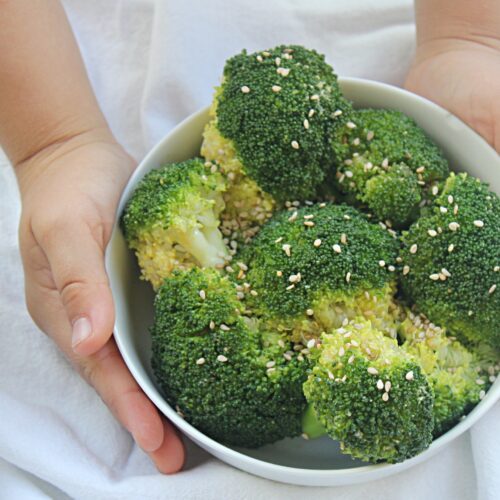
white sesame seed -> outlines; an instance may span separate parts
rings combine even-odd
[[[386,381],[385,385],[384,387],[386,392],[388,393],[391,389],[392,385],[390,381]]]
[[[308,119],[304,119],[303,124],[303,125],[306,130],[309,129],[310,125]]]
[[[442,268],[441,271],[441,273],[447,277],[447,278],[451,277],[451,273],[445,268]]]
[[[243,292],[239,291],[236,294],[237,298],[240,300],[241,300],[245,298],[245,294]]]
[[[266,363],[266,368],[271,368],[275,366],[276,362],[273,360],[270,361]]]
[[[490,294],[494,293],[497,287],[497,286],[498,285],[494,284],[489,288],[488,293]]]
[[[320,239],[316,239],[313,243],[314,247],[318,247],[321,246],[322,240]]]
[[[347,326],[349,324],[349,320],[346,316],[346,318],[344,318],[342,322],[342,326]]]
[[[292,284],[286,287],[287,292],[288,291],[289,291],[295,288],[295,284]]]
[[[291,254],[291,245],[287,244],[283,244],[285,245],[282,245],[282,248],[285,253],[289,258]]]
[[[281,58],[280,57],[276,57],[275,60],[275,62],[276,66],[280,66],[281,62]]]
[[[298,212],[296,210],[288,219],[289,222],[292,222],[296,220],[298,216]]]
[[[407,275],[410,271],[410,267],[407,265],[406,264],[403,268],[403,275]]]
[[[440,206],[440,212],[444,214],[448,212],[448,209],[445,207],[444,206]]]
[[[384,384],[382,380],[380,379],[378,380],[376,385],[378,390],[383,390],[384,388]]]
[[[272,91],[276,93],[281,91],[282,87],[278,85],[273,85],[272,87]]]
[[[311,96],[310,99],[311,100],[315,101],[319,100],[319,95],[315,94]]]
[[[386,402],[389,400],[389,394],[386,392],[385,391],[382,395],[382,399],[385,403]]]
[[[209,326],[209,327],[211,330],[215,329],[215,325],[216,326],[214,321],[210,321]]]
[[[461,226],[456,222],[450,222],[448,226],[451,231],[456,231]]]
[[[282,76],[286,77],[290,73],[290,69],[288,68],[279,67],[276,72]]]
[[[205,362],[205,358],[202,357],[198,359],[197,358],[196,363],[198,365],[203,365]]]
[[[438,273],[433,273],[435,274],[431,274],[429,277],[431,280],[436,281],[440,279],[440,277]]]
[[[217,361],[222,362],[227,362],[228,360],[229,359],[225,356],[221,354],[217,356]]]
[[[285,342],[281,339],[280,338],[277,342],[278,346],[282,348],[286,347],[285,346]]]
[[[206,298],[206,292],[204,290],[200,290],[199,293],[200,298],[203,300],[207,299]]]
[[[250,294],[255,297],[258,296],[258,292],[256,290],[252,290],[251,289]]]
[[[381,165],[383,168],[387,168],[389,164],[389,162],[388,158],[384,158],[384,159],[381,164]]]
[[[351,220],[351,217],[348,215],[346,214],[342,217],[346,220]]]
[[[246,94],[250,92],[250,88],[247,86],[245,85],[241,87],[241,92]]]
[[[283,356],[287,361],[290,361],[292,359],[292,355],[288,353],[284,353]]]
[[[411,244],[410,250],[409,250],[411,254],[413,254],[417,253],[418,248],[417,244],[413,244],[412,246]]]
[[[367,370],[368,373],[372,375],[376,375],[378,374],[378,370],[376,368],[372,367],[368,367]]]
[[[263,59],[261,55],[257,55],[256,58],[258,62],[263,62]]]
[[[389,272],[395,272],[395,267],[393,265],[389,265],[388,268]]]
[[[360,142],[360,138],[355,138],[352,142],[353,145],[358,146],[359,146],[361,141]]]
[[[433,186],[431,191],[434,196],[436,196],[438,194],[439,190],[438,186],[434,185],[436,186]]]
[[[314,348],[316,344],[316,340],[314,339],[310,339],[307,343],[307,348],[310,349]]]
[[[454,244],[450,244],[448,247],[448,252],[451,253],[454,249]]]
[[[342,253],[340,252],[342,251],[340,245],[336,244],[335,243],[332,247],[334,251],[334,252],[338,253]]]
[[[374,138],[374,132],[372,131],[368,131],[366,138],[369,142],[370,141]]]
[[[458,209],[459,209],[457,204],[455,204],[453,210],[453,214],[456,215],[458,214]]]
[[[476,382],[477,385],[484,385],[485,383],[485,381],[481,379],[477,379]]]
[[[349,170],[346,170],[344,173],[347,178],[352,178],[353,176],[353,172]]]
[[[222,330],[225,331],[229,331],[230,329],[230,327],[226,326],[228,325],[222,324],[218,327]]]
[[[494,266],[493,270],[495,271],[493,272],[499,272],[500,270],[500,266],[496,265],[498,266]]]
[[[333,114],[334,117],[338,117],[338,116],[342,115],[343,111],[342,113],[342,110],[336,110]]]
[[[484,227],[484,222],[481,220],[474,220],[473,224],[477,227],[480,228]]]
[[[292,148],[297,149],[299,149],[299,144],[296,140],[293,140],[292,142],[291,140],[291,144]]]
[[[272,368],[268,368],[266,371],[267,374],[269,375],[277,370],[276,369],[275,367],[270,367]]]
[[[356,128],[356,124],[351,121],[348,121],[346,124],[347,128],[351,129],[355,129]]]
[[[344,233],[342,233],[340,239],[341,243],[343,244],[347,244],[347,235]]]
[[[329,379],[334,380],[335,377],[334,377],[333,373],[329,370],[327,372]]]
[[[405,378],[408,381],[412,381],[414,379],[414,375],[413,371],[410,371],[406,373]]]
[[[294,283],[299,281],[298,275],[297,274],[293,274],[291,275],[290,275],[288,279],[290,281],[288,282]]]
[[[355,358],[354,355],[351,355],[348,360],[348,364],[352,364]]]
[[[304,225],[310,227],[312,227],[316,224],[313,221],[307,220],[303,222]]]
[[[346,282],[349,283],[351,278],[351,273],[349,272],[347,272],[345,278]]]
[[[308,117],[311,118],[312,118],[315,113],[315,110],[314,109],[310,109],[308,113]]]
[[[278,277],[282,277],[283,275],[282,271],[276,271],[277,278]]]
[[[378,263],[380,267],[385,267],[386,264],[384,260],[379,260]]]
[[[425,171],[425,166],[421,166],[417,168],[416,171],[416,172],[421,174],[422,173]]]
[[[433,229],[430,229],[426,232],[428,232],[429,236],[434,237],[438,235],[437,231]]]
[[[359,343],[355,340],[353,340],[355,339],[351,340],[351,345],[355,347],[359,347]]]

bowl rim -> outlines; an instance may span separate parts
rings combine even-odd
[[[342,478],[346,480],[329,484],[352,484],[354,476],[362,481],[378,478],[396,473],[426,460],[476,423],[500,398],[500,384],[498,379],[490,388],[486,395],[465,418],[440,437],[432,441],[429,447],[416,456],[395,464],[386,463],[370,464],[342,469],[311,469],[282,465],[252,457],[218,442],[204,434],[185,420],[166,402],[152,380],[144,380],[129,353],[125,342],[115,324],[113,335],[126,365],[141,388],[160,411],[178,428],[191,439],[215,456],[234,466],[261,476],[276,480],[277,476],[292,476],[295,480],[288,478],[285,482],[297,484],[311,484],[326,485],[325,479]],[[162,147],[164,142],[207,114],[210,106],[205,106],[184,119],[161,138],[143,158],[128,181],[120,199],[111,239],[106,251],[106,269],[110,272],[111,244],[119,229],[119,218],[132,191],[139,179],[146,175],[143,171]],[[339,85],[364,86],[368,92],[373,89],[389,91],[403,98],[411,98],[425,108],[450,116],[449,112],[429,100],[393,85],[363,78],[339,77]],[[462,126],[466,127],[476,136],[476,140],[480,141],[496,155],[495,151],[467,125],[455,118]],[[310,481],[306,483],[300,479]]]

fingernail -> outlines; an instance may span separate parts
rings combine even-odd
[[[78,318],[73,324],[72,331],[72,347],[74,348],[80,344],[80,343],[89,338],[92,332],[92,327],[89,319],[85,317]]]

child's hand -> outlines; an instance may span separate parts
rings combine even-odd
[[[417,49],[415,58],[405,83],[406,88],[431,100],[452,112],[480,134],[500,153],[500,4],[495,0],[487,0],[479,4],[465,0],[451,2],[447,0],[416,0],[417,34]]]
[[[114,322],[114,306],[104,265],[104,252],[110,237],[119,197],[134,166],[134,162],[118,144],[93,132],[80,135],[44,150],[17,167],[23,205],[20,229],[20,245],[25,271],[26,296],[29,311],[38,326],[49,335],[73,363],[79,372],[96,390],[115,416],[132,434],[139,446],[149,453],[159,470],[168,473],[178,471],[184,462],[184,449],[181,441],[171,424],[162,419],[155,408],[138,386],[125,365],[111,336]]]

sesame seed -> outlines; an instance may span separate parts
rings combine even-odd
[[[372,367],[368,367],[367,370],[368,373],[372,375],[376,375],[378,374],[378,370],[376,368]]]
[[[307,343],[307,348],[310,349],[314,348],[316,344],[316,340],[314,339],[310,339]]]
[[[351,220],[351,217],[348,215],[346,214],[342,217],[346,220]]]
[[[292,355],[288,353],[284,353],[283,356],[287,361],[291,361],[292,357]]]
[[[353,340],[351,340],[351,345],[355,347],[359,347],[359,343],[357,341]]]
[[[456,203],[453,209],[453,214],[456,215],[458,214],[458,206]]]
[[[342,326],[347,326],[349,324],[349,320],[346,316],[342,322]]]
[[[225,331],[229,331],[230,329],[227,325],[223,324],[222,324],[218,327],[222,330]]]
[[[393,265],[389,265],[388,268],[389,272],[395,272],[395,267]]]
[[[414,375],[413,371],[410,371],[406,373],[405,378],[407,381],[411,381],[414,380]]]
[[[281,62],[281,58],[280,57],[276,57],[275,60],[275,62],[276,66],[280,66]]]
[[[342,110],[336,110],[333,114],[334,117],[338,117],[338,116],[342,115],[343,111],[342,113]]]
[[[368,131],[366,138],[369,142],[370,141],[374,138],[374,132],[372,131]]]
[[[282,247],[283,250],[288,257],[290,257],[291,253],[291,246],[288,244],[284,244]]]
[[[411,254],[416,254],[418,249],[418,248],[417,244],[413,244],[412,246],[411,244],[410,250],[409,250]]]
[[[270,374],[276,371],[276,368],[274,367],[270,368],[269,367],[266,371],[266,372],[269,376]]]
[[[355,138],[352,142],[353,145],[358,146],[360,145],[360,138]]]
[[[252,290],[251,289],[250,294],[255,297],[258,296],[258,292],[256,290]]]
[[[347,235],[344,233],[342,233],[340,239],[341,243],[343,244],[347,244]]]
[[[391,389],[392,385],[390,381],[386,381],[385,385],[384,388],[385,386],[385,391],[388,393]]]
[[[295,284],[292,284],[286,287],[287,292],[288,291],[291,290],[295,288]]]
[[[263,59],[261,55],[257,55],[256,58],[258,62],[263,62]]]
[[[498,266],[494,266],[494,272],[499,272],[500,270],[500,266],[496,265]]]
[[[476,382],[477,385],[484,385],[485,381],[481,379],[477,379]]]
[[[209,326],[209,327],[211,330],[215,329],[215,325],[216,326],[214,321],[210,321]]]
[[[432,193],[435,197],[438,194],[439,190],[438,186],[433,186],[431,192],[432,190]]]
[[[315,246],[313,247],[318,247],[320,246],[322,242],[321,239],[316,239],[313,244]]]
[[[273,360],[266,363],[266,368],[271,368],[275,366],[276,362]]]
[[[303,124],[303,125],[306,130],[309,129],[310,125],[308,119],[304,119]]]
[[[277,73],[282,76],[286,77],[290,73],[290,69],[288,68],[279,67],[277,70]]]
[[[288,219],[289,222],[292,222],[296,220],[298,216],[298,212],[296,210]]]
[[[310,227],[312,227],[316,224],[313,221],[307,220],[303,222],[304,225]]]
[[[299,144],[296,140],[293,140],[292,142],[291,140],[291,144],[292,148],[297,149],[299,149]]]
[[[488,293],[490,294],[494,293],[497,287],[497,286],[498,285],[494,284],[489,288]]]
[[[217,361],[222,362],[227,362],[228,360],[229,359],[225,356],[221,354],[217,356]]]
[[[348,178],[352,178],[353,176],[353,172],[349,170],[345,171],[345,176]]]
[[[451,253],[454,249],[454,244],[450,244],[448,247],[448,252]]]
[[[383,168],[387,168],[389,164],[389,162],[388,158],[384,158],[384,159],[381,164],[381,165]]]
[[[299,281],[299,275],[297,274],[293,274],[288,277],[289,282],[294,283]]]
[[[244,271],[248,271],[248,266],[245,264],[241,262],[238,262],[237,264],[240,269]]]
[[[376,387],[377,385],[377,389],[382,390],[383,390],[384,386],[384,384],[382,380],[380,378],[377,382]]]
[[[450,276],[451,278],[451,274],[446,268],[442,268],[441,271],[442,274],[449,278]]]
[[[327,204],[324,202],[320,203],[318,206],[320,207],[318,208],[322,208],[326,207]]]
[[[481,220],[474,220],[473,224],[477,227],[480,228],[484,227],[484,222]]]
[[[196,363],[198,365],[203,365],[205,362],[205,358],[202,357],[198,359],[197,358]]]
[[[347,128],[351,129],[355,129],[356,128],[356,124],[351,121],[348,121],[346,124]]]
[[[386,264],[384,260],[379,260],[378,263],[380,267],[385,267]]]
[[[334,252],[338,253],[342,253],[340,252],[342,251],[340,245],[336,244],[335,243],[332,247],[334,251]]]
[[[456,222],[450,222],[448,226],[451,231],[456,231],[461,226]]]
[[[283,274],[282,271],[276,271],[277,278],[278,277],[282,277]]]
[[[346,282],[349,283],[351,278],[351,273],[349,272],[347,272],[345,278]]]
[[[314,109],[310,109],[308,113],[308,117],[311,118],[312,118],[315,113],[315,110]]]
[[[449,204],[453,204],[454,200],[453,196],[452,195],[448,195],[447,199]]]
[[[315,94],[311,96],[310,99],[311,100],[315,101],[318,100],[319,100],[319,95]]]
[[[306,220],[308,220],[314,218],[314,214],[307,214],[309,215],[305,215],[302,217]]]
[[[425,166],[421,166],[417,168],[416,171],[418,173],[423,173],[425,170]]]
[[[280,338],[277,342],[278,346],[282,348],[286,347],[285,346],[285,342],[281,339]]]
[[[273,85],[272,87],[272,91],[276,93],[281,91],[282,87],[278,85]]]
[[[433,229],[430,229],[426,232],[428,232],[429,236],[433,237],[437,236],[437,231]]]
[[[207,299],[206,298],[206,292],[204,290],[200,290],[199,293],[200,298],[203,300]]]
[[[250,92],[250,88],[247,86],[245,85],[241,87],[241,92],[246,94]]]
[[[444,206],[440,206],[440,212],[444,214],[448,212],[448,209],[445,207]]]
[[[310,308],[306,310],[306,315],[310,316],[314,315],[314,313],[313,309],[310,309]]]
[[[431,274],[429,277],[431,280],[436,281],[440,279],[439,274],[437,273],[433,273],[435,274]]]
[[[389,400],[389,394],[386,392],[385,391],[382,395],[382,399],[385,403],[386,402]]]

